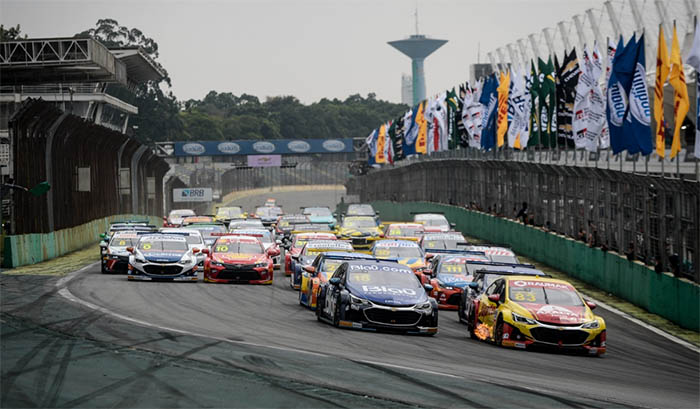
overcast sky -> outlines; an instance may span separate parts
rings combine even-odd
[[[170,74],[174,92],[180,101],[192,98],[201,99],[208,91],[246,93],[258,96],[294,95],[307,104],[325,97],[343,99],[351,94],[375,92],[379,98],[400,102],[401,73],[411,73],[410,60],[385,43],[414,33],[414,8],[418,8],[420,33],[450,41],[425,61],[427,93],[434,93],[468,79],[468,65],[477,62],[477,50],[481,48],[481,61],[486,62],[486,52],[565,20],[590,8],[602,9],[603,0],[257,0],[198,0],[176,1],[154,0],[0,0],[0,22],[6,26],[20,24],[23,32],[32,37],[70,36],[93,27],[99,18],[112,18],[130,28],[139,28],[159,44],[160,61]]]

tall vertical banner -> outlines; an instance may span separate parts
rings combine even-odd
[[[674,131],[671,149],[670,158],[672,159],[681,151],[681,143],[680,132],[683,120],[685,119],[689,108],[689,100],[687,88],[676,28],[674,24],[670,63],[671,63],[671,68],[669,82],[674,89]]]
[[[572,126],[574,142],[576,148],[582,148],[591,151],[597,150],[598,143],[595,135],[588,130],[591,125],[591,90],[595,84],[593,64],[591,55],[587,45],[583,51],[582,58],[581,73],[576,88],[576,94],[574,104],[574,114],[572,120]]]
[[[460,122],[457,118],[459,117],[458,112],[461,112],[459,99],[454,88],[452,88],[446,95],[447,119],[447,126],[448,144],[447,148],[451,150],[456,149],[460,142],[459,127]]]
[[[558,71],[556,80],[559,84],[560,89],[557,89],[557,107],[556,111],[558,136],[570,140],[574,138],[572,126],[577,85],[581,74],[581,70],[578,60],[576,50],[572,49],[568,55],[565,54],[560,70]]]
[[[481,148],[486,151],[490,150],[495,146],[496,140],[496,127],[497,105],[498,101],[497,92],[498,82],[494,73],[486,81],[479,101],[484,107],[484,112],[482,124],[481,141]]]
[[[496,144],[500,149],[504,144],[504,139],[507,132],[508,124],[508,97],[510,85],[510,73],[509,71],[505,73],[501,73],[500,80],[500,84],[498,85],[497,92],[498,98],[496,132],[497,130],[496,140]]]
[[[404,143],[402,148],[404,157],[411,156],[417,154],[416,145],[419,125],[416,121],[417,112],[419,107],[415,106],[407,111],[404,116]]]
[[[694,40],[687,58],[687,63],[695,69],[696,78],[696,128],[694,152],[694,156],[696,160],[700,160],[700,23],[696,22]]]
[[[630,92],[630,106],[627,121],[628,125],[625,131],[628,135],[626,139],[630,140],[631,149],[630,152],[635,153],[640,152],[645,156],[649,155],[652,151],[651,130],[650,124],[651,120],[651,110],[647,84],[646,85],[645,37],[643,33],[637,44],[637,50],[635,70],[632,85]]]
[[[543,147],[556,147],[556,119],[555,115],[556,105],[556,89],[554,67],[551,58],[545,63],[542,59],[538,59],[539,72],[539,86],[540,124],[540,141]]]
[[[368,136],[365,141],[368,147],[368,165],[372,166],[376,165],[377,141],[377,135],[378,131],[375,128]]]
[[[508,146],[517,149],[522,149],[527,146],[529,134],[530,106],[530,91],[524,71],[521,69],[518,71],[511,71],[511,80],[512,86],[509,95],[508,111],[509,115],[512,119],[508,131]]]
[[[615,57],[612,63],[612,68],[608,84],[607,95],[608,102],[606,112],[607,121],[609,125],[610,137],[610,143],[614,154],[618,154],[627,148],[624,140],[623,127],[624,121],[628,108],[628,98],[633,79],[636,55],[636,41],[634,37],[630,39],[627,45],[623,47],[622,37],[620,37]]]
[[[376,149],[375,162],[378,164],[382,164],[386,163],[386,154],[385,150],[386,138],[386,125],[382,124],[379,129],[377,137]]]
[[[530,137],[527,146],[537,146],[540,142],[540,124],[539,101],[539,78],[533,61],[531,61],[531,70],[529,78],[529,86],[531,97],[531,102],[530,133]]]
[[[654,115],[656,128],[655,133],[655,140],[656,152],[659,157],[664,158],[665,154],[666,134],[665,127],[663,103],[664,97],[664,92],[663,87],[667,79],[670,70],[669,57],[667,49],[666,42],[662,25],[659,25],[659,33],[656,64],[655,83]]]
[[[419,103],[417,112],[416,117],[417,130],[416,149],[416,153],[421,154],[427,154],[427,144],[428,124],[427,120],[425,116],[425,110],[427,106],[427,101],[423,101]]]
[[[481,148],[481,139],[483,116],[484,116],[483,107],[480,100],[484,84],[481,79],[470,87],[470,83],[466,85],[462,116],[462,121],[466,130],[468,139],[468,146],[472,148]]]

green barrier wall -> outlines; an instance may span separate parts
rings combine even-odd
[[[560,270],[574,277],[615,295],[688,329],[700,330],[700,286],[685,279],[678,279],[667,273],[659,274],[638,262],[631,262],[615,253],[602,251],[566,237],[551,233],[513,221],[454,206],[425,202],[411,202],[401,203],[385,201],[371,202],[375,209],[379,211],[383,220],[411,220],[411,212],[441,212],[465,234],[491,242],[506,244],[519,253]]]
[[[12,268],[36,263],[57,257],[82,248],[99,241],[99,235],[109,228],[110,223],[121,220],[149,220],[151,224],[158,226],[162,223],[162,219],[154,216],[124,215],[117,215],[92,221],[78,226],[49,233],[43,233],[6,236],[4,242],[4,252],[3,267]]]

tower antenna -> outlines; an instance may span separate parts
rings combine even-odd
[[[418,35],[419,35],[419,30],[418,13],[418,9],[416,6],[415,13],[415,34]]]

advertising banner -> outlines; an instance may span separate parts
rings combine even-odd
[[[353,152],[352,138],[341,138],[339,139],[295,139],[255,140],[215,141],[202,141],[180,142],[174,143],[174,156],[207,156],[230,155],[247,155],[296,154],[339,153]]]
[[[247,162],[248,166],[255,167],[280,167],[282,163],[281,155],[247,155]]]
[[[173,190],[173,202],[208,202],[212,201],[212,188],[177,188]]]

